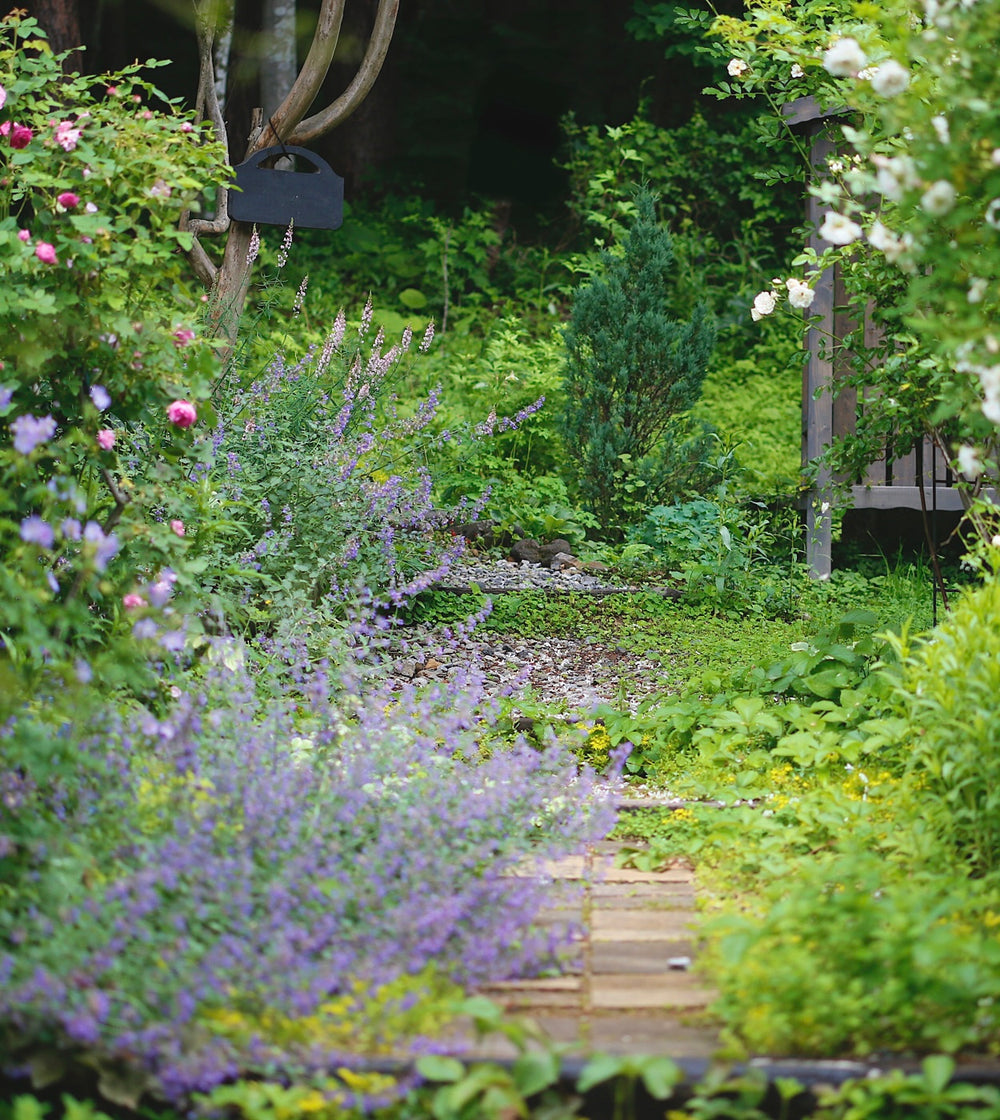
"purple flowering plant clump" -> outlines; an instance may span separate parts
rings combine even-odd
[[[232,642],[214,651],[200,687],[182,690],[164,712],[105,710],[85,735],[55,728],[54,735],[76,738],[75,762],[26,787],[6,772],[0,823],[0,862],[17,860],[26,887],[0,915],[0,1051],[22,1068],[44,1049],[103,1068],[127,1068],[133,1082],[176,1102],[243,1073],[265,1070],[310,1073],[351,1063],[342,1023],[332,1052],[321,1029],[301,1034],[278,1026],[338,1014],[364,1019],[364,993],[411,978],[410,1000],[421,998],[420,985],[473,985],[531,971],[551,960],[561,934],[534,924],[546,894],[540,859],[571,851],[607,833],[614,811],[594,790],[594,777],[560,747],[480,751],[480,737],[492,719],[473,676],[444,692],[391,694],[374,688],[347,707],[342,684],[323,665],[289,664],[267,704],[239,664],[239,645]],[[8,836],[19,813],[60,821],[61,828],[33,841],[25,829]]]
[[[354,328],[341,310],[325,338],[293,363],[279,350],[260,377],[240,383],[228,378],[215,394],[218,421],[213,437],[214,459],[209,476],[211,491],[246,540],[234,568],[227,541],[218,541],[206,579],[214,578],[231,624],[266,628],[275,603],[282,603],[282,616],[315,627],[317,620],[341,619],[358,596],[374,595],[390,607],[400,605],[441,577],[461,551],[461,542],[446,533],[450,525],[476,516],[485,498],[463,498],[451,503],[439,503],[429,463],[439,448],[460,438],[437,423],[441,401],[439,388],[404,409],[394,391],[412,360],[429,348],[434,328],[428,327],[414,355],[410,328],[392,345],[374,325],[371,300]],[[481,444],[516,427],[533,409],[513,418],[490,416],[460,437]]]

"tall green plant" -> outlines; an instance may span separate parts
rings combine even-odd
[[[689,321],[671,319],[666,310],[674,258],[670,235],[656,221],[653,195],[643,190],[636,197],[636,218],[619,255],[603,254],[604,272],[577,291],[565,336],[568,358],[565,377],[566,399],[561,422],[575,464],[581,496],[608,530],[621,528],[639,491],[644,502],[660,500],[677,493],[697,475],[703,441],[694,436],[685,414],[697,402],[715,341],[715,325],[705,304],[697,304]]]

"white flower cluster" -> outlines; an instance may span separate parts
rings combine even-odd
[[[876,153],[871,157],[876,169],[876,179],[875,188],[882,196],[897,202],[901,200],[905,191],[916,187],[920,182],[913,160],[908,156],[902,155],[894,157],[889,157]]]
[[[966,355],[955,364],[956,372],[971,374],[977,377],[983,394],[982,413],[991,423],[1000,425],[1000,364],[988,365],[980,361],[970,360],[966,348]],[[1000,342],[993,335],[988,335],[985,340],[986,351],[991,355],[1000,354]],[[962,467],[962,473],[972,477],[966,470]],[[967,459],[967,464],[972,461]]]
[[[795,309],[804,310],[811,306],[815,298],[815,292],[806,281],[793,277],[784,282],[789,304]],[[756,322],[773,313],[781,297],[780,289],[781,279],[774,279],[775,288],[758,293],[754,299],[751,311],[751,318]]]

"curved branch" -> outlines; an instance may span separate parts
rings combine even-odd
[[[227,134],[215,84],[215,75],[213,55],[214,27],[208,4],[195,2],[195,14],[199,60],[199,75],[196,108],[199,117],[210,121],[217,137],[225,143]],[[196,274],[207,285],[213,285],[217,272],[217,268],[197,239],[202,234],[218,235],[227,231],[230,225],[228,210],[228,189],[220,185],[216,192],[216,212],[214,220],[192,219],[188,210],[181,214],[179,229],[193,233],[195,240],[187,255]]]
[[[192,268],[199,280],[207,287],[213,287],[218,273],[218,266],[213,262],[204,248],[196,238],[193,242],[191,249],[187,251],[187,256]]]
[[[289,136],[298,126],[318,95],[329,70],[339,40],[346,0],[323,0],[308,54],[290,91],[272,115],[270,122],[248,148],[247,157],[255,151],[274,143],[291,142]]]
[[[349,117],[364,100],[381,71],[393,33],[400,0],[380,0],[366,52],[358,71],[348,88],[333,102],[318,113],[301,121],[286,140],[290,144],[305,145],[321,136]]]

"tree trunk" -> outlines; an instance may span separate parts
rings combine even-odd
[[[82,44],[79,13],[77,0],[31,0],[26,5],[30,15],[35,17],[47,35],[50,46],[55,54],[70,50],[74,52],[64,61],[64,70],[68,72],[79,71],[82,65],[82,53],[77,50]]]
[[[378,0],[371,30],[358,70],[342,94],[307,118],[316,100],[334,57],[347,0],[322,0],[310,49],[290,88],[273,111],[265,115],[256,109],[244,159],[277,142],[304,147],[346,120],[364,100],[380,72],[394,29],[400,0]],[[222,357],[228,358],[235,344],[239,319],[250,287],[252,227],[229,219],[225,190],[220,193],[215,219],[205,220],[183,216],[181,226],[196,236],[190,256],[195,272],[213,288],[212,315],[218,334],[230,343]],[[228,135],[217,98],[212,50],[220,30],[218,13],[210,0],[194,0],[200,67],[197,107],[200,114],[211,120],[220,138]],[[197,238],[203,236],[229,233],[222,264],[215,266]],[[286,29],[290,9],[294,25],[294,0],[267,0],[272,17]],[[294,30],[282,32],[294,50]]]
[[[265,119],[269,118],[277,109],[291,90],[298,73],[296,50],[296,0],[265,0],[263,46],[261,61],[261,95]]]

